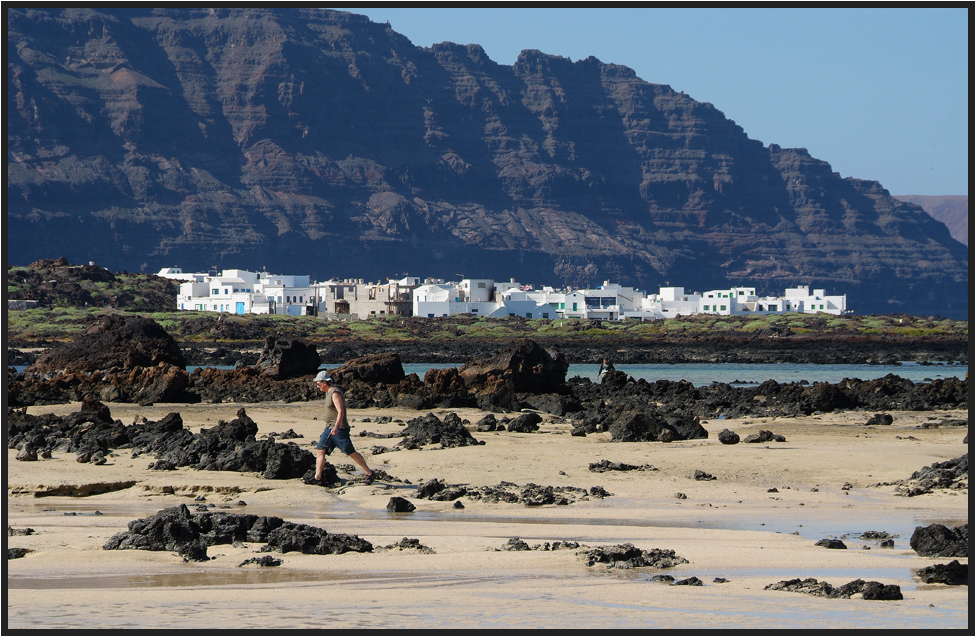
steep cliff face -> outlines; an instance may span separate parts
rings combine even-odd
[[[639,78],[630,69],[591,58],[576,61],[525,50],[513,66],[495,64],[479,46],[446,43],[420,49],[389,28],[353,14],[312,9],[74,9],[8,9],[8,260],[16,264],[54,256],[121,269],[237,267],[330,276],[386,277],[405,273],[451,277],[460,274],[556,284],[593,285],[609,279],[655,291],[665,281],[699,290],[741,283],[769,293],[806,283],[847,295],[855,311],[965,315],[968,296],[968,251],[917,206],[895,200],[877,183],[843,178],[802,149],[765,148],[711,105]]]
[[[914,195],[895,195],[896,199],[920,206],[931,216],[946,225],[952,237],[965,245],[969,246],[969,222],[970,212],[968,195],[950,195],[936,196]]]

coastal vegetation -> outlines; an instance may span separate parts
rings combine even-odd
[[[115,273],[96,265],[72,265],[65,258],[41,260],[26,266],[7,267],[8,299],[34,301],[25,309],[8,309],[6,325],[8,348],[42,348],[68,341],[109,314],[149,316],[183,344],[205,346],[219,345],[241,349],[260,347],[268,336],[302,339],[317,345],[354,342],[365,345],[441,343],[500,343],[526,338],[550,345],[569,347],[611,345],[615,347],[648,346],[660,343],[696,343],[727,339],[736,342],[769,340],[780,344],[791,339],[817,338],[854,340],[867,339],[911,340],[968,342],[968,321],[935,316],[925,317],[903,314],[881,315],[834,315],[793,313],[741,316],[703,314],[648,321],[631,320],[617,321],[562,319],[489,318],[466,315],[433,318],[389,316],[337,321],[312,316],[248,315],[176,310],[176,282],[155,275],[122,271]]]
[[[28,266],[9,266],[6,271],[8,300],[20,300],[36,302],[37,307],[58,308],[115,308],[136,311],[159,311],[175,307],[175,300],[178,289],[175,281],[151,274],[122,271],[115,273],[94,264],[72,265],[63,257],[58,259],[45,259],[33,262]]]
[[[150,317],[179,340],[188,343],[258,345],[269,335],[324,343],[348,340],[380,342],[427,341],[448,342],[461,339],[500,341],[527,338],[548,342],[571,342],[600,341],[630,342],[691,339],[715,336],[761,337],[778,338],[809,335],[839,337],[968,338],[968,321],[905,315],[849,315],[834,317],[806,314],[789,314],[754,316],[695,315],[651,321],[594,321],[571,319],[484,318],[465,315],[431,318],[389,316],[347,321],[332,321],[310,316],[239,315],[192,311],[141,312],[136,310],[94,307],[83,308],[54,306],[7,311],[7,342],[14,347],[44,347],[69,340],[109,313],[133,314]]]

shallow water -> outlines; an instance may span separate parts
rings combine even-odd
[[[7,577],[7,587],[11,589],[45,589],[212,587],[228,586],[235,587],[311,583],[365,582],[406,583],[413,585],[447,585],[451,582],[505,583],[515,580],[552,578],[552,574],[529,573],[486,575],[473,575],[467,572],[392,572],[374,573],[335,571],[290,570],[285,567],[249,567],[237,570],[217,572],[190,568],[182,572],[71,577],[27,577],[12,575]],[[672,575],[676,580],[696,576],[706,584],[715,584],[714,579],[721,577],[730,581],[745,578],[760,578],[773,582],[800,577],[811,577],[840,585],[854,579],[849,569],[795,569],[735,569],[701,569],[687,564],[664,570],[646,569],[611,572],[597,568],[574,574],[561,574],[560,579],[593,579],[612,578],[653,583],[650,578],[657,573]],[[889,581],[911,578],[911,568],[907,567],[859,569],[856,576],[864,580]],[[914,585],[902,586],[902,592],[915,589]],[[287,563],[286,555],[275,555]]]
[[[544,527],[576,526],[593,527],[683,528],[750,531],[797,535],[815,541],[826,538],[840,538],[850,547],[868,546],[881,553],[909,549],[909,540],[916,527],[939,523],[950,527],[962,524],[967,520],[948,520],[923,511],[897,510],[866,515],[858,506],[859,496],[852,496],[849,508],[824,511],[812,506],[808,509],[772,507],[762,514],[736,515],[734,505],[696,508],[692,504],[679,511],[674,504],[613,497],[606,500],[588,502],[589,509],[607,509],[608,516],[572,516],[570,507],[558,507],[560,515],[546,516],[508,514],[483,515],[462,510],[446,512],[422,511],[395,514],[382,509],[366,509],[341,500],[322,504],[312,509],[304,507],[250,507],[219,505],[207,509],[216,513],[244,513],[277,516],[287,520],[356,520],[367,524],[371,521],[481,523],[524,526],[528,529],[539,528],[539,535],[545,535]],[[66,498],[47,498],[43,501],[7,502],[7,513],[20,516],[61,518],[97,516],[99,526],[124,526],[110,520],[117,518],[129,520],[150,516],[165,508],[179,506],[180,502],[96,503]],[[858,536],[867,531],[885,532],[894,537],[894,549],[877,548],[877,540],[861,540]],[[648,510],[645,517],[623,517],[610,512]],[[193,513],[198,503],[184,502]]]
[[[662,589],[668,584],[650,581],[651,573],[609,572],[593,569],[570,573],[437,572],[351,573],[289,572],[286,567],[224,574],[187,573],[88,579],[84,581],[9,579],[7,585],[14,600],[8,628],[150,629],[164,616],[169,630],[190,629],[197,631],[216,629],[257,630],[337,627],[338,619],[343,629],[416,630],[568,629],[593,631],[674,628],[831,629],[947,630],[965,628],[967,614],[958,599],[948,601],[945,609],[914,601],[915,586],[903,586],[905,602],[882,602],[816,598],[796,593],[781,592],[772,597],[727,598],[721,590],[742,577],[767,577],[770,583],[801,576],[786,570],[698,570],[687,566],[666,571],[678,579],[694,575],[703,581],[703,586]],[[90,606],[76,608],[69,604],[25,604],[17,593],[82,587],[89,589],[93,599],[103,600],[95,612]],[[357,603],[325,614],[309,608],[307,598],[296,592],[309,586],[321,590],[322,599],[356,595]],[[161,591],[139,604],[116,605],[108,601],[113,589]],[[600,594],[606,587],[624,583],[648,587],[636,601]],[[864,579],[905,581],[907,569],[875,569],[856,573]],[[802,573],[839,586],[855,578],[841,570],[821,569]],[[397,591],[424,591],[407,605],[398,600]],[[670,603],[660,602],[659,590],[675,591]],[[714,577],[724,577],[731,583],[715,583]],[[193,597],[177,596],[177,591],[188,591]]]
[[[934,379],[963,378],[968,370],[967,365],[945,364],[923,365],[913,362],[904,362],[898,365],[765,363],[760,364],[700,363],[691,364],[615,365],[616,369],[638,380],[643,379],[651,383],[656,380],[687,381],[696,386],[708,385],[714,382],[733,384],[737,386],[753,386],[769,380],[784,383],[805,381],[812,382],[840,383],[845,378],[871,380],[893,374],[915,382],[928,382]],[[566,378],[578,375],[595,380],[599,369],[599,365],[571,365]]]

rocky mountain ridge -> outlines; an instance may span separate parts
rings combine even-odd
[[[762,294],[805,283],[848,295],[848,307],[856,312],[965,316],[968,311],[968,251],[918,206],[896,200],[879,183],[842,177],[804,150],[762,145],[716,109],[667,86],[645,82],[630,69],[591,58],[577,61],[528,50],[511,66],[496,64],[479,46],[444,43],[421,49],[390,28],[354,14],[314,9],[8,9],[8,262],[19,263],[60,256],[117,269],[152,271],[176,264],[187,270],[232,267],[310,274],[314,277],[477,276],[589,287],[608,279],[654,291],[666,282],[701,291],[733,285],[755,285]]]
[[[965,195],[930,196],[922,195],[895,195],[896,199],[920,206],[931,216],[947,226],[952,237],[965,245],[969,246],[969,197]]]

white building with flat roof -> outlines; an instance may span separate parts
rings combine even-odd
[[[155,275],[165,278],[181,281],[203,281],[206,277],[217,274],[215,273],[186,273],[178,266],[173,267],[163,268]]]
[[[823,289],[816,289],[811,295],[807,285],[794,288],[787,288],[783,296],[757,296],[754,287],[737,287],[720,290],[711,290],[702,294],[699,303],[701,313],[725,315],[738,315],[784,313],[824,313],[838,315],[846,313],[846,295],[828,296]]]
[[[560,318],[615,320],[623,318],[626,313],[639,311],[642,306],[644,295],[642,291],[605,281],[603,285],[590,289],[557,291],[550,287],[546,287],[528,292],[528,296],[540,303],[546,303],[555,308]]]
[[[691,315],[699,312],[699,302],[701,295],[697,293],[686,293],[683,287],[674,287],[668,286],[659,288],[659,293],[643,297],[640,308],[635,310],[628,310],[622,313],[621,318],[629,318],[645,320],[651,320],[676,317],[680,315]]]
[[[788,287],[783,296],[757,296],[755,287],[736,287],[689,293],[682,287],[663,286],[657,294],[647,295],[641,290],[607,281],[597,288],[558,290],[548,286],[538,289],[514,281],[497,282],[489,278],[467,278],[455,283],[436,279],[406,276],[386,283],[367,283],[360,279],[313,283],[308,275],[280,275],[236,269],[204,273],[185,273],[178,267],[161,269],[158,275],[180,281],[177,309],[246,314],[312,315],[337,319],[397,316],[438,317],[463,314],[491,317],[518,316],[527,318],[613,320],[631,319],[652,320],[692,314],[740,315],[796,312],[838,314],[846,313],[846,295],[827,295],[824,289],[810,290],[809,286]]]
[[[495,317],[514,317],[518,316],[530,319],[554,319],[559,318],[558,311],[552,304],[534,299],[530,293],[519,289],[510,288],[504,292],[498,308],[488,316]]]
[[[417,317],[441,317],[459,314],[467,314],[485,317],[514,317],[554,319],[558,317],[556,309],[547,303],[535,300],[517,284],[513,285],[503,284],[504,291],[500,295],[492,279],[466,279],[458,283],[433,283],[417,287],[413,292],[413,315]]]
[[[785,293],[785,299],[790,305],[799,307],[798,311],[806,313],[816,313],[820,312],[837,315],[846,313],[846,295],[827,295],[825,289],[815,289],[811,295],[809,286],[799,286],[795,288],[786,288]]]
[[[310,277],[306,275],[273,275],[265,272],[257,273],[239,269],[228,269],[214,275],[201,275],[193,274],[194,278],[181,284],[177,298],[177,309],[233,313],[282,314],[297,316],[315,313],[310,311],[311,297]]]

